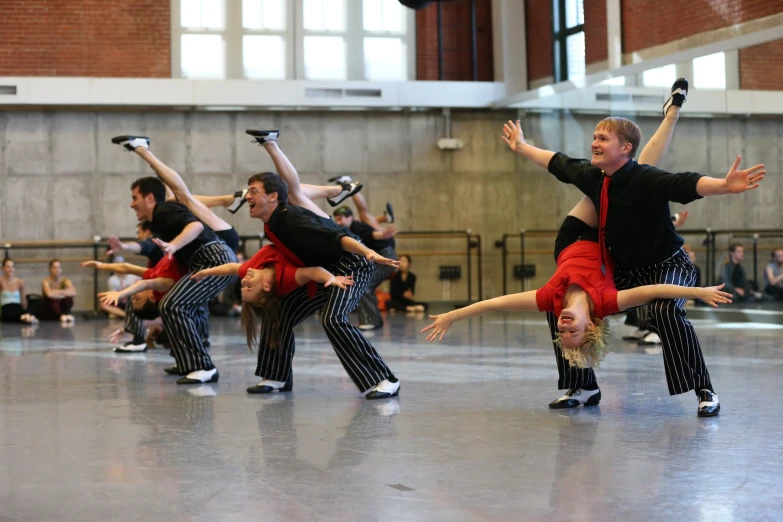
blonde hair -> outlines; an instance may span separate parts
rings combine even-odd
[[[630,143],[632,148],[629,154],[630,159],[634,157],[640,144],[641,138],[641,129],[633,122],[625,118],[617,117],[609,117],[602,120],[596,125],[595,129],[605,129],[616,133],[620,141],[624,143]]]
[[[251,302],[243,300],[242,304],[241,319],[241,324],[245,329],[248,347],[252,351],[257,338],[257,319],[261,326],[261,336],[268,335],[269,343],[271,348],[277,348],[279,341],[279,315],[280,301],[276,294],[276,284],[273,284],[270,292],[261,291],[257,300]]]
[[[569,361],[569,367],[583,368],[600,367],[600,363],[609,352],[607,348],[607,342],[609,335],[609,326],[608,321],[601,318],[592,317],[593,327],[587,327],[583,341],[579,346],[572,348],[565,347],[562,343],[559,334],[556,343],[562,352],[565,359]]]

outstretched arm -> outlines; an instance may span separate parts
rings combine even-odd
[[[225,276],[231,276],[238,275],[239,269],[242,265],[239,263],[229,263],[205,269],[195,273],[189,278],[196,280],[201,280],[207,277],[216,276],[220,277]]]
[[[655,284],[642,286],[628,290],[619,291],[617,297],[618,307],[621,311],[648,303],[656,299],[699,299],[716,308],[720,304],[731,303],[731,294],[720,290],[725,286],[723,285],[708,287],[686,287],[668,284]]]
[[[520,120],[515,123],[509,120],[504,126],[504,134],[501,138],[509,147],[512,151],[526,158],[542,168],[547,169],[550,162],[556,152],[540,149],[526,143],[522,132]]]
[[[744,170],[738,170],[741,158],[738,154],[735,160],[727,175],[724,179],[713,178],[704,176],[699,179],[696,185],[696,190],[699,195],[704,197],[709,196],[741,193],[747,191],[756,189],[766,173],[764,164],[759,164]]]
[[[173,254],[197,238],[204,229],[204,225],[198,221],[194,221],[187,224],[182,230],[179,235],[169,242],[165,242],[158,239],[153,239],[153,240],[169,258],[172,258]]]
[[[381,256],[361,243],[347,236],[343,236],[340,240],[340,245],[344,251],[364,256],[369,261],[384,265],[399,267],[400,262]]]
[[[142,249],[140,244],[137,242],[132,242],[124,243],[119,240],[116,236],[109,236],[107,239],[110,249],[109,254],[119,254],[124,251],[129,252],[136,254],[140,254]]]
[[[335,276],[324,268],[320,267],[306,267],[297,269],[295,275],[295,280],[300,286],[312,281],[323,284],[325,287],[332,286],[336,286],[343,289],[347,289],[347,287],[353,285],[353,276]]]
[[[441,341],[446,332],[455,321],[477,316],[496,311],[538,311],[538,306],[536,300],[537,290],[503,296],[483,301],[444,314],[429,316],[436,320],[420,332],[432,331],[425,340],[432,341],[441,336],[437,339]]]
[[[99,293],[100,302],[106,305],[112,306],[116,306],[120,299],[151,289],[160,292],[164,292],[170,289],[174,284],[174,280],[169,278],[154,278],[156,279],[141,280],[120,291],[111,291]]]
[[[109,271],[121,274],[132,274],[142,278],[147,269],[139,266],[124,262],[122,263],[105,263],[97,261],[88,261],[80,264],[81,267],[90,268],[95,268],[99,270]]]

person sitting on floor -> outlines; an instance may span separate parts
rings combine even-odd
[[[415,297],[416,275],[410,271],[411,259],[409,255],[400,255],[400,268],[394,275],[390,281],[390,291],[391,299],[386,302],[386,308],[390,311],[423,312],[428,309],[428,303],[414,301]]]
[[[74,303],[73,298],[78,294],[70,280],[62,275],[63,271],[61,262],[57,259],[52,259],[49,263],[49,276],[43,279],[42,283],[43,303],[42,301],[41,319],[55,320],[58,319],[64,324],[71,324],[75,321],[74,317],[70,313]]]
[[[15,276],[15,262],[9,258],[4,258],[2,265],[3,274],[0,277],[0,321],[7,323],[23,323],[34,324],[38,322],[37,318],[28,312],[27,298],[24,291],[24,282]]]

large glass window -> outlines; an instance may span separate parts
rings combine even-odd
[[[584,0],[553,0],[554,81],[559,82],[584,77],[586,73],[584,27]]]
[[[413,14],[396,0],[173,0],[172,5],[172,72],[175,77],[196,78],[239,78],[273,80],[293,79],[403,81],[409,79],[409,56],[413,36],[409,31]]]
[[[693,61],[693,86],[697,88],[726,89],[726,59],[724,51],[713,54],[696,58]]]
[[[676,67],[673,63],[668,65],[648,70],[642,72],[642,82],[645,87],[670,87],[677,78]]]

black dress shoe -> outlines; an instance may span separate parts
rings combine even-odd
[[[217,383],[219,379],[219,372],[215,371],[211,378],[207,380],[203,380],[195,378],[190,378],[187,376],[182,377],[175,382],[178,384],[196,384],[213,383]]]
[[[170,367],[164,368],[164,372],[170,375],[175,375],[180,376],[185,375],[185,374],[181,372],[177,366],[174,366]]]
[[[663,115],[666,116],[668,110],[672,106],[682,107],[687,98],[688,86],[688,80],[684,78],[678,78],[673,84],[671,90],[671,94],[667,101],[663,104]]]
[[[554,409],[563,409],[574,408],[583,405],[586,407],[591,406],[595,406],[599,404],[601,399],[601,394],[600,389],[592,390],[586,390],[579,388],[572,388],[563,396],[549,404],[549,408]]]
[[[250,129],[246,129],[246,133],[254,137],[257,143],[262,144],[269,141],[277,141],[279,137],[280,132],[276,129],[257,129],[254,128]]]
[[[351,197],[359,192],[363,188],[363,184],[360,182],[352,182],[347,184],[341,184],[342,191],[339,195],[334,198],[327,198],[327,202],[334,208],[347,198]]]
[[[720,405],[718,395],[707,389],[703,389],[696,392],[699,399],[699,404],[697,412],[699,417],[709,417],[718,415],[720,409]]]
[[[275,391],[284,392],[288,392],[292,391],[293,385],[293,379],[291,379],[281,388],[274,388],[273,386],[263,385],[258,384],[247,388],[247,392],[253,394],[260,394],[271,393]]]

